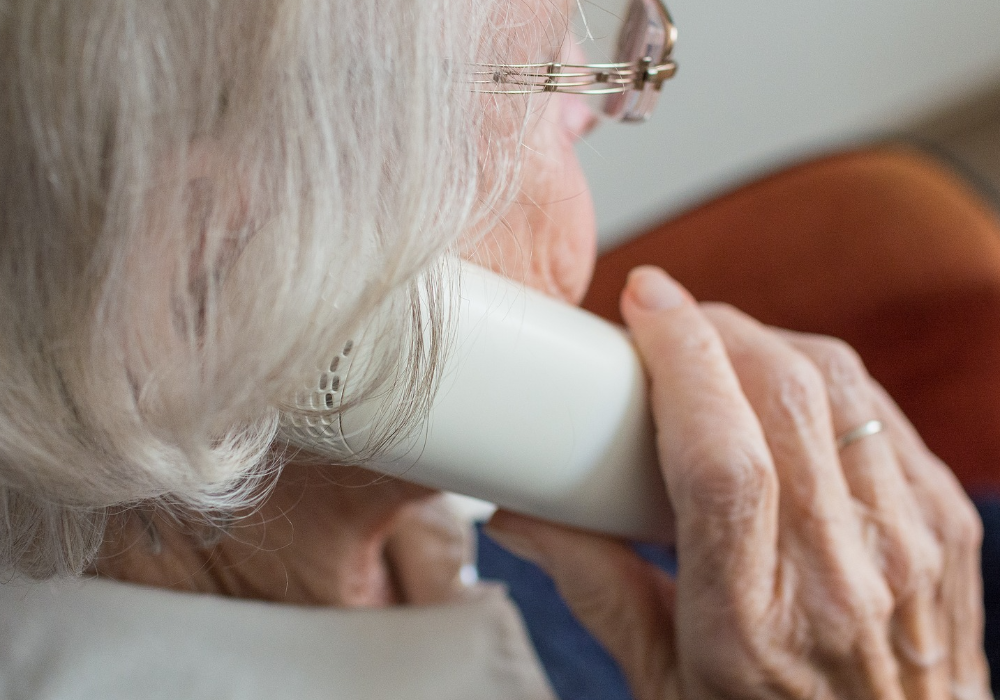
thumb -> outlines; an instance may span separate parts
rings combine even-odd
[[[431,498],[409,504],[399,515],[385,546],[385,555],[403,601],[411,605],[428,605],[459,600],[464,595],[466,587],[462,580],[463,567],[474,562],[474,549],[472,529],[456,512],[442,493]]]
[[[485,528],[487,534],[511,552],[538,565],[552,578],[558,590],[578,620],[600,641],[619,664],[637,699],[664,697],[664,691],[676,684],[676,664],[674,644],[674,583],[668,575],[643,560],[628,545],[612,538],[553,524],[501,510],[494,515]]]

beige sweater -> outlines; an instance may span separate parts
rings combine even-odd
[[[309,608],[166,591],[94,579],[40,583],[12,582],[0,586],[0,700],[143,699],[233,699],[416,700],[555,700],[526,635],[520,616],[500,585],[476,584],[462,602],[432,607],[401,607],[377,610]]]

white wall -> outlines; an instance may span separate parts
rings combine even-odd
[[[605,125],[577,147],[594,189],[602,246],[609,246],[645,223],[680,210],[717,191],[804,152],[877,134],[908,122],[928,110],[939,109],[990,82],[1000,80],[1000,0],[671,0],[669,6],[679,30],[677,78],[666,84],[657,113],[643,126]]]

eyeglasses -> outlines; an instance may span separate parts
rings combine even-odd
[[[675,75],[677,67],[671,56],[676,38],[676,29],[663,0],[631,0],[618,34],[613,62],[577,64],[556,62],[523,64],[475,64],[473,72],[473,83],[480,92],[491,94],[521,94],[556,92],[601,96],[601,111],[609,118],[629,122],[640,122],[649,118],[655,106],[663,83]]]

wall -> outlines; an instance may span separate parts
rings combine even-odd
[[[678,211],[718,191],[808,152],[884,134],[1000,80],[1000,0],[836,0],[756,0],[752,2],[713,0],[673,0],[668,4],[679,29],[678,76],[665,86],[657,113],[645,126],[605,125],[577,147],[594,189],[602,246],[607,247],[646,223]]]

